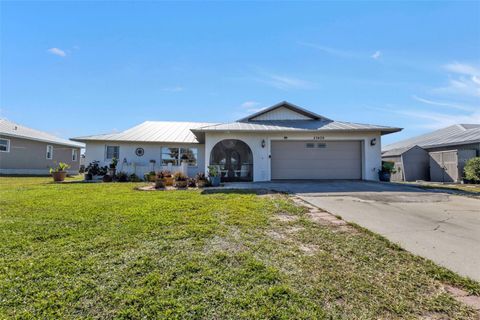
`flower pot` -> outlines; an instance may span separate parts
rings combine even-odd
[[[174,181],[173,177],[164,177],[163,180],[164,180],[164,184],[167,186],[172,186]]]
[[[211,177],[209,178],[211,183],[212,187],[216,187],[220,186],[220,177],[218,176],[214,177]]]
[[[175,185],[176,188],[186,188],[188,183],[188,181],[186,180],[182,181],[175,181],[174,185]]]
[[[64,181],[67,174],[67,172],[65,171],[59,171],[57,172],[52,172],[52,175],[54,182],[60,182]]]
[[[379,173],[379,180],[385,182],[390,182],[391,176],[392,175],[388,172],[384,172],[382,171],[380,172]]]
[[[207,182],[206,180],[197,180],[197,186],[200,188],[204,188]]]

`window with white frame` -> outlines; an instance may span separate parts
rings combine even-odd
[[[106,159],[109,160],[113,159],[114,158],[119,159],[119,146],[106,146]]]
[[[77,161],[78,159],[78,150],[76,149],[72,149],[72,161]]]
[[[10,140],[6,139],[0,139],[0,152],[10,152]]]
[[[47,145],[46,150],[46,159],[53,159],[53,146],[51,145]]]
[[[177,166],[181,164],[182,162],[186,161],[189,166],[197,166],[198,152],[198,148],[182,147],[161,147],[161,162],[162,166],[166,166],[171,163],[172,165]]]

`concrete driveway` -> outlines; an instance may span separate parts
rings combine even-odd
[[[304,181],[292,182],[281,182],[253,183],[247,188],[264,188],[296,194],[304,200],[333,214],[341,216],[344,220],[355,223],[384,236],[411,252],[429,259],[458,273],[480,281],[480,199],[451,194],[441,191],[429,191],[410,186],[360,181]],[[247,184],[231,184],[227,187],[245,187]]]

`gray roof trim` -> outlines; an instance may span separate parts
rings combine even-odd
[[[400,128],[363,124],[336,121],[312,120],[272,120],[268,121],[236,122],[214,125],[192,129],[192,132],[219,132],[223,131],[238,132],[348,132],[379,131],[383,134],[397,132],[403,129]]]
[[[85,148],[84,144],[57,137],[48,133],[34,129],[29,128],[7,120],[5,119],[0,119],[0,135],[3,136],[29,140],[42,142],[59,145],[77,148]]]
[[[244,122],[255,121],[251,119],[253,119],[261,115],[269,112],[273,110],[277,109],[281,107],[284,107],[298,113],[310,118],[313,120],[331,120],[327,118],[312,112],[296,105],[286,101],[282,101],[270,107],[261,110],[255,113],[241,119],[237,120],[237,122]]]

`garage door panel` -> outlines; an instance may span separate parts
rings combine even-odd
[[[314,142],[307,141],[272,141],[271,158],[272,179],[361,179],[361,141],[333,141],[321,142],[326,146],[320,149],[317,142],[314,143],[315,148],[307,148],[305,144]]]

